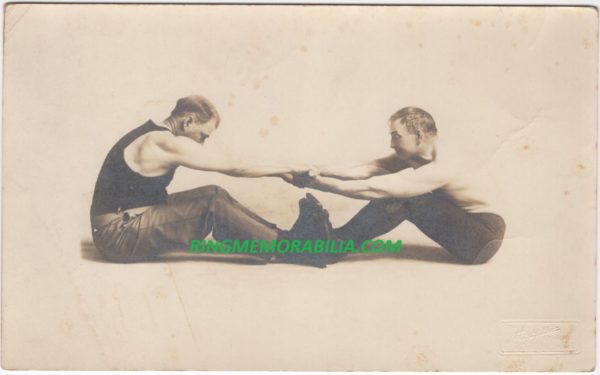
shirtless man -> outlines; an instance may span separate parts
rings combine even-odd
[[[352,168],[321,167],[311,170],[312,179],[308,178],[303,184],[308,187],[357,199],[371,200],[368,204],[345,225],[334,230],[335,236],[358,243],[383,235],[393,229],[405,220],[412,222],[426,235],[467,265],[486,263],[499,250],[506,226],[502,217],[490,211],[484,198],[479,197],[473,189],[472,169],[462,160],[453,159],[439,139],[435,122],[431,115],[420,108],[406,107],[393,114],[389,121],[392,155]],[[342,256],[332,257],[331,263],[337,260]]]
[[[280,177],[289,182],[299,173],[307,171],[286,167],[262,167],[252,166],[206,150],[202,145],[219,126],[220,118],[214,106],[202,96],[189,96],[178,100],[170,116],[160,124],[149,121],[128,133],[115,144],[106,157],[96,183],[90,214],[91,218],[93,239],[97,248],[106,259],[115,262],[135,262],[147,260],[171,249],[187,249],[191,240],[204,239],[211,231],[215,240],[259,240],[296,239],[315,239],[323,236],[322,232],[329,229],[326,213],[311,195],[300,201],[300,216],[291,231],[284,231],[260,217],[238,202],[222,188],[212,185],[168,195],[166,189],[172,179],[176,169],[181,166],[198,170],[219,172],[236,177]],[[321,261],[310,254],[298,256],[280,256],[280,261],[324,267]],[[273,260],[273,254],[259,254],[263,260]]]

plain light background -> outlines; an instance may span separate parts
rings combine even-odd
[[[561,357],[555,365],[588,364],[593,348],[595,229],[596,13],[591,9],[322,7],[124,6],[16,6],[8,9],[5,30],[5,207],[4,266],[4,364],[38,368],[68,367],[183,368],[375,369],[467,369],[502,369],[515,364],[495,354],[494,345],[483,332],[502,319],[579,320],[581,357]],[[154,327],[147,313],[139,317],[145,282],[153,270],[82,261],[78,243],[87,233],[85,207],[102,161],[109,147],[125,132],[150,118],[164,119],[178,97],[194,93],[207,95],[220,110],[224,123],[207,146],[266,163],[355,163],[388,153],[387,117],[400,106],[419,105],[434,114],[440,131],[455,138],[460,151],[485,160],[488,177],[502,192],[496,199],[508,223],[507,242],[494,263],[475,269],[423,262],[415,265],[388,260],[346,264],[315,278],[312,270],[281,268],[257,271],[233,265],[177,264],[186,291],[177,298],[202,311],[201,298],[190,288],[198,269],[221,267],[208,277],[214,287],[202,289],[215,312],[251,311],[257,300],[265,302],[259,310],[286,334],[284,340],[266,353],[304,345],[311,335],[268,309],[270,298],[286,296],[280,308],[289,313],[311,288],[264,290],[266,282],[297,281],[294,272],[339,285],[302,308],[329,311],[307,331],[319,338],[315,349],[337,343],[330,357],[315,357],[311,349],[298,350],[291,358],[244,357],[237,346],[257,338],[253,327],[215,320],[212,324],[148,298],[151,313],[157,308],[169,324]],[[170,188],[171,192],[217,182],[261,215],[285,227],[291,225],[297,212],[296,202],[305,192],[273,179],[239,180],[214,174],[180,170]],[[317,192],[337,225],[344,223],[364,203]],[[385,271],[388,282],[411,281],[411,292],[379,288],[362,292],[361,284],[343,288],[351,282],[368,281]],[[234,345],[235,360],[209,352],[193,356],[200,344],[214,340],[225,337],[212,350]],[[365,344],[365,350],[348,358],[339,339],[342,332]],[[429,244],[408,223],[389,236]],[[455,358],[455,339],[472,349],[489,348],[471,358]],[[401,309],[406,315],[367,321],[358,313],[389,312]],[[547,358],[525,358],[516,364],[526,370],[546,365]],[[74,347],[86,349],[83,363],[75,361],[64,349]],[[149,337],[172,340],[173,348],[149,344]],[[418,341],[402,338],[420,327],[425,331]],[[109,298],[126,300],[120,316]],[[232,300],[218,301],[219,288],[227,288]],[[241,285],[246,280],[264,288],[250,292]],[[166,335],[174,330],[193,333],[185,338]],[[333,309],[346,311],[345,319],[334,319]],[[240,300],[235,291],[246,291],[248,300]],[[264,321],[253,314],[249,320],[262,326]],[[123,357],[119,347],[138,354]],[[164,285],[150,276],[158,291]],[[449,325],[447,315],[461,319]],[[354,304],[369,295],[358,310]],[[388,351],[403,353],[395,359]]]

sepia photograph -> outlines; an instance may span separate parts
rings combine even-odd
[[[9,4],[5,6],[3,91],[2,368],[11,370],[378,371],[594,371],[596,364],[598,10],[590,6],[524,6],[160,4]]]

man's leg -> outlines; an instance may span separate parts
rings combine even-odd
[[[390,198],[371,201],[364,207],[347,223],[343,226],[334,230],[334,234],[339,238],[343,240],[352,240],[356,243],[360,244],[366,240],[372,239],[380,236],[392,230],[409,217],[409,213],[407,205],[408,199],[400,199]]]
[[[408,204],[409,214],[409,220],[414,224],[426,235],[465,263],[470,264],[479,264],[487,262],[500,248],[505,233],[505,223],[501,216],[491,213],[469,213],[449,200],[441,192],[436,192],[412,199]]]
[[[206,237],[211,231],[215,240],[250,240],[255,239],[269,241],[277,239],[278,231],[277,226],[263,219],[238,202],[223,189],[217,186],[212,185],[170,195],[167,204],[154,206],[145,211],[139,218],[139,223],[137,227],[139,235],[132,257],[137,260],[141,260],[149,258],[171,249],[186,249],[192,240],[200,240]]]
[[[505,226],[503,219],[499,216],[491,213],[469,213],[444,197],[438,191],[417,197],[403,199],[382,199],[372,201],[367,205],[345,225],[335,230],[335,234],[340,238],[347,240],[351,239],[359,243],[382,235],[392,230],[405,220],[409,220],[418,227],[421,231],[448,251],[466,263],[473,264],[483,263],[490,259],[498,250],[503,238]]]
[[[308,196],[300,201],[300,213],[298,219],[290,231],[282,231],[273,224],[263,219],[235,200],[223,189],[217,186],[207,186],[169,195],[167,204],[150,207],[140,215],[126,220],[122,215],[109,224],[93,231],[95,244],[104,257],[110,261],[125,263],[148,260],[162,253],[172,250],[187,248],[192,240],[201,240],[211,232],[216,240],[264,240],[268,242],[281,238],[303,240],[320,238],[327,235],[331,229],[326,213],[314,197]],[[318,254],[301,254],[293,257],[278,257],[281,261],[324,268],[327,264]],[[257,255],[264,260],[271,260],[275,254],[271,248],[271,252]]]
[[[333,230],[333,239],[346,241],[351,240],[359,247],[364,241],[378,237],[390,231],[408,218],[408,210],[406,206],[407,199],[380,199],[371,201],[364,207],[347,223],[341,227]],[[349,254],[345,252],[336,254],[325,254],[328,263],[332,264],[337,262]]]

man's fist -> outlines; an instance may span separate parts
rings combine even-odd
[[[317,170],[313,168],[303,173],[295,174],[293,176],[293,181],[292,183],[296,186],[302,188],[308,186],[318,174]]]

